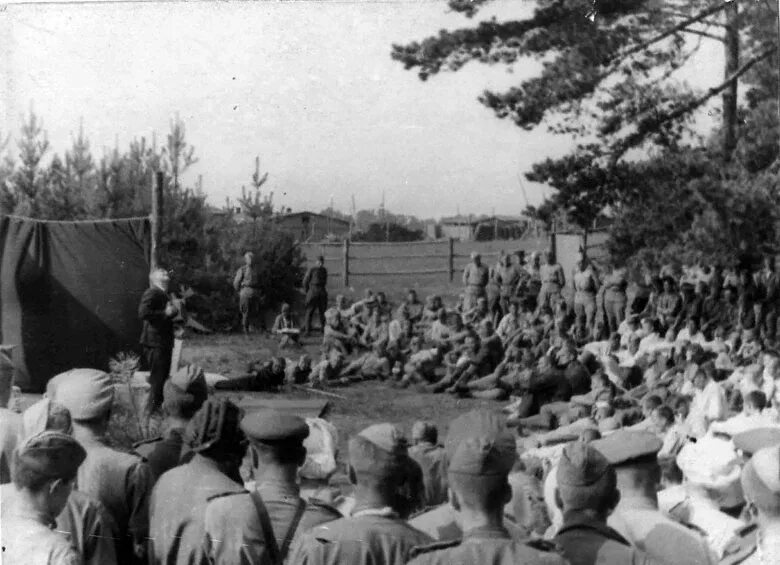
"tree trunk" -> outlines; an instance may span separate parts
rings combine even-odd
[[[723,155],[725,161],[729,162],[737,141],[737,109],[738,81],[736,77],[723,93]],[[739,67],[739,41],[738,2],[733,1],[725,11],[726,29],[724,45],[725,49],[725,77],[732,76]]]

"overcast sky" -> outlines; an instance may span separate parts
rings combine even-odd
[[[504,89],[539,71],[538,63],[526,60],[512,69],[471,64],[457,73],[441,74],[424,83],[390,58],[391,44],[421,39],[442,29],[474,24],[462,16],[448,12],[445,1],[391,2],[271,2],[103,3],[11,5],[0,15],[0,134],[17,133],[22,115],[31,108],[43,119],[54,151],[64,153],[82,118],[96,157],[117,141],[123,149],[131,139],[156,133],[163,140],[171,117],[180,113],[199,160],[187,177],[192,184],[199,174],[211,202],[218,205],[249,182],[258,153],[276,203],[298,210],[326,208],[332,197],[335,207],[348,212],[353,194],[359,209],[378,207],[384,193],[389,210],[426,217],[465,213],[517,214],[526,206],[517,176],[535,161],[564,153],[572,141],[542,132],[524,132],[510,122],[499,120],[475,99],[484,88]],[[481,16],[520,17],[531,13],[532,3],[521,0],[499,1]],[[720,75],[718,57],[711,50],[695,61],[691,77]],[[530,204],[541,202],[545,189],[525,181]]]

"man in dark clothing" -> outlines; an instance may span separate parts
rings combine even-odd
[[[139,316],[143,321],[143,326],[140,343],[143,347],[143,357],[147,367],[150,372],[149,381],[151,388],[146,409],[147,418],[154,412],[158,411],[162,405],[164,384],[168,377],[170,372],[174,338],[174,325],[173,321],[179,310],[169,299],[168,290],[170,279],[168,272],[162,268],[155,268],[150,274],[150,288],[146,290],[142,296],[138,312]]]
[[[424,421],[416,421],[412,429],[412,439],[413,445],[409,449],[409,456],[419,464],[422,470],[425,493],[424,502],[424,507],[431,507],[444,503],[447,499],[446,462],[445,464],[444,448],[438,444],[438,430],[432,422]]]
[[[280,387],[284,385],[286,378],[286,359],[283,357],[275,357],[272,361],[263,363],[254,362],[250,363],[248,373],[243,376],[218,382],[214,385],[217,390],[242,390],[258,392],[270,392],[277,391]]]
[[[247,252],[244,256],[245,264],[238,270],[234,279],[234,288],[239,294],[239,306],[242,318],[242,327],[245,334],[249,334],[251,318],[258,316],[260,304],[262,300],[260,285],[261,276],[259,271],[253,263],[254,256],[252,252]]]
[[[324,259],[321,255],[317,261],[315,266],[309,269],[303,280],[303,289],[306,294],[305,313],[304,336],[308,335],[311,330],[311,319],[316,309],[320,322],[320,327],[324,332],[325,324],[325,312],[327,308],[328,297],[326,288],[327,284],[327,271],[324,266]]]

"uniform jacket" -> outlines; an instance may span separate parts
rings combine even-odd
[[[219,470],[215,462],[199,454],[195,454],[190,462],[170,470],[162,475],[153,490],[150,505],[150,529],[153,534],[150,544],[151,563],[169,565],[194,565],[207,562],[207,557],[204,547],[205,525],[204,516],[209,499],[223,494],[244,492],[243,487],[229,478]]]
[[[0,539],[3,549],[3,563],[46,565],[81,565],[81,559],[65,535],[57,531],[48,525],[41,522],[40,517],[31,509],[20,507],[14,504],[12,509],[8,504],[3,504],[2,513],[2,535]]]
[[[270,563],[271,556],[268,551],[257,509],[249,493],[245,492],[228,496],[216,497],[210,501],[205,511],[205,543],[211,562],[217,565],[242,564],[261,564]],[[289,532],[300,499],[298,489],[287,485],[277,484],[263,484],[257,489],[266,508],[278,547],[282,545],[285,537]],[[311,500],[305,502],[305,509],[292,539],[292,543],[314,527],[340,518],[338,511],[322,502]],[[289,563],[299,563],[290,559]]]
[[[155,483],[162,474],[178,465],[182,462],[183,450],[183,429],[174,428],[166,431],[165,434],[161,437],[139,443],[134,446],[136,452],[145,459],[151,471],[152,476]]]
[[[419,464],[422,472],[425,493],[423,502],[425,507],[435,506],[444,503],[447,499],[447,487],[445,453],[443,447],[426,442],[421,442],[409,448],[409,456]]]
[[[143,319],[143,327],[140,342],[144,347],[153,347],[168,348],[172,347],[174,338],[174,326],[172,318],[166,315],[165,310],[169,300],[167,294],[156,286],[146,290],[142,296],[138,311],[139,318]]]

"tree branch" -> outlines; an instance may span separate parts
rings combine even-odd
[[[684,28],[686,29],[680,30],[685,33],[688,33],[712,39],[722,42],[726,39],[724,37],[702,31],[689,28]]]
[[[772,44],[738,68],[735,72],[730,75],[721,83],[708,89],[704,94],[694,99],[670,113],[649,124],[644,125],[640,124],[638,130],[621,141],[612,152],[610,160],[613,165],[630,149],[638,145],[651,133],[650,128],[657,130],[660,126],[683,116],[696,109],[707,101],[727,88],[734,81],[744,74],[757,63],[775,53],[777,47]]]

